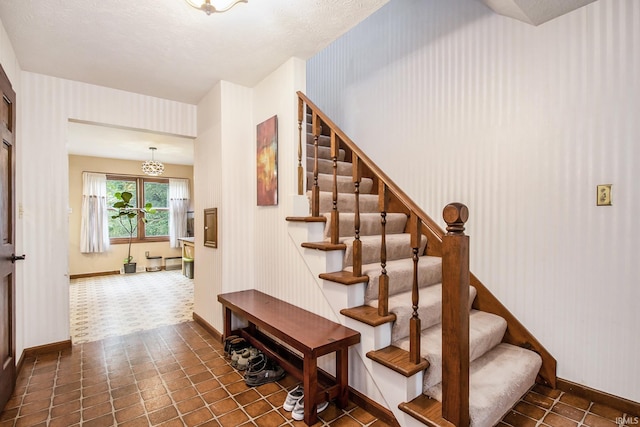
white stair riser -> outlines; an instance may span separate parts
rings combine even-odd
[[[361,333],[361,346],[363,350],[363,354],[365,354],[369,351],[373,351],[388,347],[391,343],[391,323],[387,323],[377,326],[372,326],[351,318],[343,316],[344,321],[343,322],[344,325]]]
[[[327,300],[333,308],[335,312],[339,312],[342,308],[348,308],[360,306],[364,304],[364,294],[366,286],[366,282],[346,286],[342,284],[327,280],[322,280],[322,288]]]

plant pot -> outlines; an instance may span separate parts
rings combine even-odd
[[[124,266],[124,272],[127,273],[135,273],[136,271],[136,263],[134,262],[132,263],[125,263]]]

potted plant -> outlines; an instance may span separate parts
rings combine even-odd
[[[137,229],[138,221],[147,222],[145,214],[152,214],[156,212],[151,203],[146,203],[142,209],[135,207],[131,202],[133,195],[132,193],[125,191],[121,193],[117,192],[113,195],[117,200],[112,207],[118,212],[111,218],[119,220],[123,228],[129,235],[128,248],[128,252],[127,256],[124,260],[124,269],[125,273],[134,273],[136,270],[136,263],[132,261],[131,250],[132,238]]]

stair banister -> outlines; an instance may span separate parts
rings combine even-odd
[[[381,274],[379,278],[378,299],[378,315],[382,317],[384,316],[388,316],[389,278],[386,269],[387,254],[386,237],[386,214],[388,209],[389,197],[388,191],[386,185],[381,181],[379,181],[379,189],[378,193],[379,197],[379,209],[381,213],[381,253],[380,257],[381,267]]]
[[[312,112],[312,131],[314,138],[314,166],[313,175],[312,198],[311,204],[312,206],[312,216],[317,217],[319,216],[319,200],[320,194],[318,181],[319,157],[319,153],[318,140],[321,130],[320,120],[315,109]]]
[[[435,247],[434,255],[439,255],[439,248],[444,232],[440,226],[434,221],[396,184],[345,134],[330,118],[326,115],[303,93],[298,90],[297,95],[322,121],[327,127],[334,130],[337,136],[351,151],[353,156],[358,158],[372,173],[376,177],[387,185],[388,189],[400,203],[410,211],[415,213],[422,220],[425,230],[428,234],[428,238],[435,239],[429,245]]]
[[[412,212],[410,218],[411,244],[413,255],[413,262],[414,266],[413,271],[412,294],[412,306],[413,312],[410,321],[410,343],[409,358],[412,363],[417,364],[421,363],[422,359],[420,354],[421,338],[421,321],[418,314],[419,302],[418,261],[419,263],[419,249],[421,245],[422,231],[421,229],[422,223],[416,214]]]
[[[357,277],[362,275],[362,243],[360,239],[360,219],[359,204],[360,206],[359,197],[359,188],[362,176],[362,164],[360,160],[357,156],[353,156],[352,160],[353,170],[353,177],[355,202],[354,225],[354,233],[355,235],[353,243],[353,276]]]
[[[442,409],[443,417],[458,427],[468,427],[470,422],[469,407],[469,289],[470,283],[469,260],[469,237],[464,234],[464,227],[469,215],[468,209],[465,205],[458,203],[453,203],[446,206],[443,211],[443,217],[447,225],[447,234],[443,237],[442,278],[442,352],[443,356],[442,371]]]
[[[332,244],[338,244],[340,235],[339,224],[339,213],[337,205],[338,203],[338,186],[337,161],[339,154],[339,146],[335,131],[331,128],[330,139],[330,148],[332,161],[333,175],[333,184],[331,222],[331,234],[330,236]]]
[[[298,130],[299,134],[298,149],[298,165],[297,169],[298,177],[298,181],[297,185],[298,191],[297,195],[304,195],[304,184],[303,180],[304,174],[304,170],[302,164],[302,125],[304,117],[304,101],[298,97]]]

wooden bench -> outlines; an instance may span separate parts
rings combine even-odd
[[[317,404],[335,398],[338,406],[343,409],[348,404],[348,347],[360,342],[360,333],[351,329],[256,290],[242,291],[218,295],[218,301],[224,306],[224,337],[239,333],[253,345],[275,360],[290,374],[302,381],[304,389],[304,420],[307,425],[313,425],[317,420]],[[317,357],[336,352],[336,368],[335,383],[321,389],[319,385],[319,374],[317,364]],[[296,363],[295,356],[278,345],[260,331],[266,332],[302,354],[302,363]],[[249,326],[239,331],[232,331],[232,313],[249,321]]]

